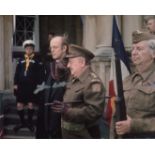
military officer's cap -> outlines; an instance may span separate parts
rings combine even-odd
[[[35,44],[33,40],[25,40],[23,43],[23,47],[26,48],[27,46],[31,46],[35,47]]]
[[[77,45],[71,44],[70,44],[69,48],[69,52],[66,56],[66,58],[72,58],[81,56],[85,58],[90,60],[94,58],[94,54],[90,51],[89,50]]]
[[[151,34],[150,33],[146,31],[137,30],[133,32],[132,35],[132,41],[133,43],[137,43],[142,41],[155,39],[155,35]]]

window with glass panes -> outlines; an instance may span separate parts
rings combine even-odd
[[[14,50],[22,50],[22,45],[24,40],[31,39],[35,41],[36,44],[38,41],[38,37],[37,39],[38,33],[38,26],[39,28],[38,23],[39,23],[38,20],[37,16],[31,15],[16,15],[14,21],[15,19],[15,31],[13,37],[13,42]]]

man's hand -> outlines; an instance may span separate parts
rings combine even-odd
[[[14,90],[12,91],[14,91],[14,95],[17,96],[18,86],[19,85],[15,85],[13,86]]]
[[[119,135],[123,135],[130,132],[131,127],[131,123],[132,119],[128,116],[127,115],[127,120],[116,122],[116,127],[115,125],[116,129],[116,133]]]
[[[18,88],[17,84],[16,86],[15,84],[13,88],[15,89],[13,90],[15,90],[19,89]]]
[[[54,101],[51,107],[53,112],[62,113],[66,112],[67,108],[68,109],[66,104],[60,101]]]

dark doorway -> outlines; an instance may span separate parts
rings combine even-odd
[[[70,43],[74,43],[79,45],[83,45],[82,44],[83,27],[81,17],[76,15],[47,15],[43,15],[39,16],[39,23],[40,47],[40,51],[42,52],[46,52],[44,47],[47,45],[48,41],[48,33],[51,32],[57,34],[62,34],[66,33],[68,35],[69,41]]]

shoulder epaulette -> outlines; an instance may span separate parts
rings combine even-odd
[[[92,79],[91,82],[100,82],[100,80],[96,78],[97,79]]]
[[[100,82],[100,80],[95,73],[92,72],[91,74],[92,80],[91,78],[91,82]]]
[[[91,75],[93,78],[97,78],[96,74],[92,72]]]

